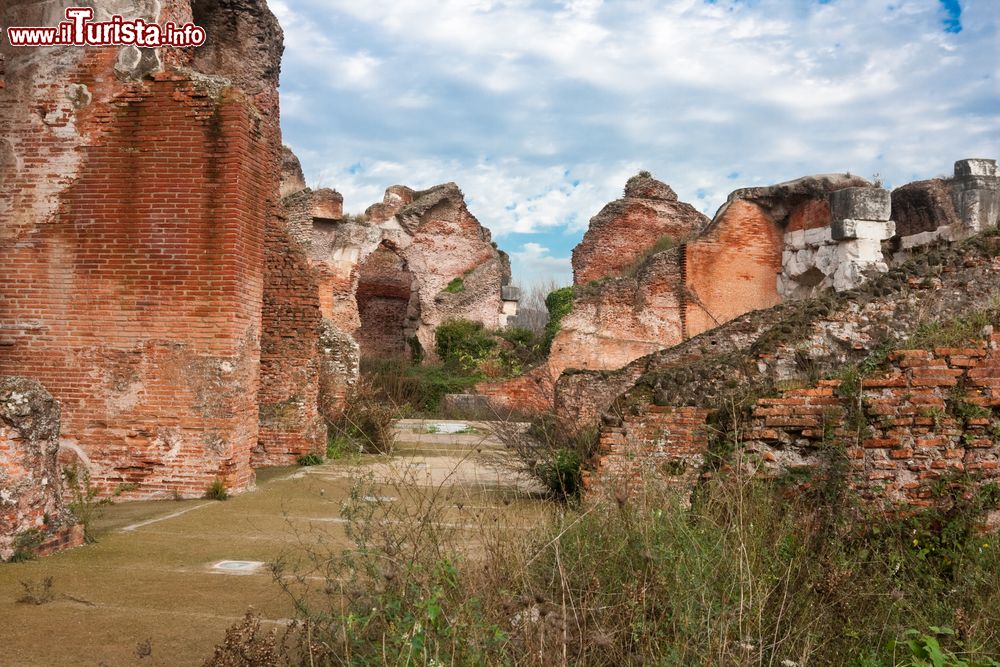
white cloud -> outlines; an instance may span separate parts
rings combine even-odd
[[[549,248],[533,242],[523,243],[520,251],[510,252],[512,268],[518,283],[526,287],[533,285],[544,285],[553,280],[560,285],[572,285],[572,270],[570,257],[553,257]]]
[[[466,193],[473,213],[501,239],[512,234],[566,232],[577,236],[604,203],[619,196],[625,179],[644,167],[674,187],[680,196],[711,215],[733,188],[786,180],[810,173],[847,170],[867,176],[878,172],[893,185],[950,171],[952,161],[969,156],[1000,157],[1000,45],[995,0],[963,0],[963,33],[944,33],[939,0],[897,2],[786,0],[631,0],[612,3],[592,0],[270,0],[287,34],[282,94],[285,135],[301,157],[310,181],[340,189],[350,210],[363,210],[395,182],[418,188],[455,180]]]

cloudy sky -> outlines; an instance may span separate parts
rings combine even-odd
[[[301,158],[309,185],[332,187],[344,193],[346,210],[357,213],[379,199],[387,186],[398,183],[420,189],[451,180],[461,185],[471,209],[513,259],[516,280],[525,285],[552,277],[569,284],[569,253],[602,205],[620,196],[627,177],[646,168],[710,217],[732,189],[836,170],[882,177],[888,186],[949,173],[956,158],[1000,156],[1000,11],[993,0],[269,0],[286,33],[281,91],[284,139]]]

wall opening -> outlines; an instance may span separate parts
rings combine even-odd
[[[358,310],[361,324],[355,336],[360,348],[362,358],[397,358],[411,355],[409,340],[415,335],[419,320],[419,305],[417,287],[414,274],[410,271],[405,260],[387,243],[383,242],[360,266],[357,294]]]

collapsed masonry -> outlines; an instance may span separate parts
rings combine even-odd
[[[468,319],[492,328],[505,326],[508,318],[516,314],[518,294],[512,286],[509,259],[491,240],[490,232],[469,212],[462,193],[453,182],[419,192],[398,184],[387,189],[383,201],[369,207],[363,216],[344,216],[342,195],[330,189],[306,189],[296,157],[286,148],[283,203],[291,230],[305,248],[311,264],[320,274],[319,295],[322,314],[332,325],[357,340],[361,357],[434,359],[434,329],[447,319]]]
[[[996,234],[1000,182],[992,160],[957,162],[955,180],[911,184],[892,193],[900,208],[891,223],[888,193],[870,188],[841,190],[830,196],[833,223],[785,233],[781,278],[797,278],[816,268],[825,278],[802,281],[786,292],[785,304],[748,314],[664,350],[640,358],[616,370],[565,372],[556,387],[556,412],[565,423],[580,428],[601,425],[601,452],[588,482],[593,492],[635,492],[650,475],[689,488],[724,443],[739,440],[750,461],[771,474],[820,469],[825,444],[844,442],[850,461],[850,483],[867,497],[897,503],[928,504],[931,482],[953,472],[971,472],[987,483],[1000,477],[999,429],[1000,376],[996,337],[1000,243]],[[959,319],[971,340],[957,347],[921,342],[927,331]],[[861,379],[837,378],[853,365],[870,366],[886,352],[885,361]],[[980,235],[952,246],[939,240],[956,240]],[[846,258],[859,272],[842,271]],[[734,413],[744,416],[736,424],[725,416]],[[827,280],[835,290],[816,290]]]
[[[629,180],[623,199],[613,202],[592,219],[588,232],[573,254],[574,292],[572,311],[563,318],[546,365],[519,379],[478,387],[496,403],[544,409],[553,405],[555,383],[566,369],[614,370],[648,354],[671,347],[751,311],[835,290],[849,290],[909,257],[913,249],[941,241],[954,241],[996,224],[998,201],[996,166],[992,160],[963,160],[955,164],[955,178],[913,183],[891,193],[849,173],[812,176],[772,186],[741,189],[732,193],[711,222],[677,199],[671,188],[644,174]]]
[[[432,350],[430,331],[442,317],[463,316],[498,325],[510,269],[451,184],[418,194],[399,187],[404,201],[375,225],[336,224],[343,202],[334,191],[312,193],[306,215],[293,206],[305,183],[294,182],[297,160],[282,150],[277,91],[283,32],[264,0],[168,0],[157,3],[110,0],[94,11],[98,22],[114,15],[154,22],[195,23],[207,29],[210,41],[199,49],[52,48],[39,58],[35,51],[0,46],[0,266],[0,374],[39,383],[62,408],[58,443],[62,464],[79,466],[103,493],[126,488],[124,498],[198,497],[217,479],[235,493],[253,485],[255,467],[294,463],[299,456],[326,448],[326,420],[337,413],[358,370],[357,322],[378,325],[379,309],[392,301],[393,279],[380,267],[401,268],[417,276],[420,315],[412,328],[413,340]],[[56,25],[63,17],[63,3],[10,0],[0,10],[1,25]],[[4,434],[4,461],[36,460],[39,446],[15,423]],[[19,510],[3,527],[4,538],[38,527],[38,514]],[[41,498],[25,497],[26,508],[59,502],[52,474]],[[371,313],[357,316],[356,291],[370,298]],[[9,474],[2,491],[20,497],[22,484]],[[375,333],[361,341],[378,353],[385,349]],[[337,286],[342,278],[352,285],[346,293]]]
[[[84,534],[64,505],[60,482],[61,476],[57,461],[59,445],[59,405],[36,381],[19,378],[0,378],[0,562],[19,556],[41,555],[82,543]]]

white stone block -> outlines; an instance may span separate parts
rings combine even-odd
[[[819,246],[828,244],[833,242],[832,229],[825,225],[824,227],[816,228],[803,231],[806,246]]]
[[[831,227],[832,238],[837,241],[852,239],[865,239],[886,240],[895,235],[895,223],[891,221],[879,221],[846,219],[834,221]]]
[[[954,166],[954,173],[956,177],[969,176],[983,176],[994,177],[998,175],[997,165],[995,160],[989,159],[966,159],[957,161]]]
[[[856,239],[858,240],[846,241],[837,246],[837,256],[840,263],[872,264],[883,260],[880,241],[873,239]]]

